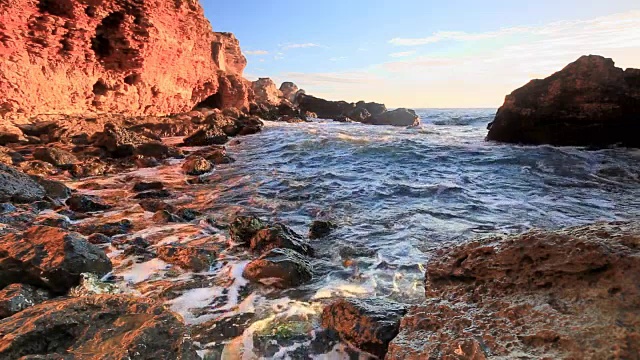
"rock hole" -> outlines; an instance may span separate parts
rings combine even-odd
[[[98,96],[101,95],[106,95],[109,90],[108,86],[104,83],[104,81],[100,79],[95,83],[93,87],[93,91],[94,95]]]
[[[195,106],[194,110],[205,108],[214,109],[221,109],[222,107],[223,102],[222,95],[218,92],[206,98]]]
[[[95,6],[90,5],[85,8],[85,14],[90,17],[92,18],[96,16],[97,10]]]
[[[141,75],[139,74],[130,74],[124,78],[124,82],[129,85],[135,85],[141,82]]]
[[[92,40],[92,49],[98,58],[100,59],[108,57],[112,55],[114,51],[114,45],[109,37],[118,32],[125,19],[124,13],[120,12],[114,12],[102,20],[101,24],[97,26],[95,36]]]
[[[37,4],[39,12],[43,13],[47,13],[51,15],[69,18],[73,18],[73,0],[39,0]]]
[[[610,295],[615,295],[621,292],[621,288],[619,287],[612,287],[614,288],[610,288],[608,291]]]

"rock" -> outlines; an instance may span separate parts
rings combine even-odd
[[[163,190],[154,190],[141,192],[135,195],[133,199],[141,199],[160,198],[166,198],[171,197],[171,192],[165,189],[161,189]]]
[[[178,209],[175,213],[178,217],[185,220],[186,221],[191,221],[195,220],[200,216],[203,214],[198,211],[193,209],[184,208],[180,208],[182,209]]]
[[[612,59],[591,55],[582,57],[567,66],[562,70],[542,80],[534,80],[507,96],[504,104],[498,111],[494,120],[489,126],[488,140],[536,145],[541,144],[549,144],[559,146],[605,146],[617,144],[632,147],[640,147],[640,140],[634,135],[640,128],[638,117],[640,113],[640,70],[630,68],[625,71],[616,67]]]
[[[76,164],[71,168],[70,172],[74,177],[79,178],[85,178],[89,177],[102,176],[106,174],[109,169],[108,165],[98,160],[93,159],[96,161],[86,161],[82,164]]]
[[[171,146],[155,141],[141,144],[135,147],[133,154],[135,155],[142,156],[159,160],[170,158],[180,158],[184,156],[181,150]]]
[[[258,230],[250,240],[249,246],[252,251],[262,254],[268,251],[276,248],[289,249],[294,250],[304,255],[313,256],[314,252],[313,250],[300,235],[294,232],[293,230],[282,224],[277,223]]]
[[[231,239],[235,242],[242,244],[246,244],[250,243],[252,237],[260,230],[266,227],[268,225],[258,218],[254,216],[237,216],[232,222],[229,226],[229,234]]]
[[[104,359],[106,353],[110,359],[161,359],[194,360],[199,359],[188,336],[188,332],[177,315],[168,310],[162,305],[149,298],[120,295],[93,295],[85,297],[63,298],[49,301],[29,308],[13,316],[0,321],[0,359],[17,359],[23,357],[34,358],[38,355],[47,356],[48,359],[84,359],[93,360]]]
[[[38,184],[42,186],[45,191],[47,197],[57,200],[63,200],[69,198],[72,194],[72,190],[63,183],[59,181],[54,180],[50,180],[40,177],[32,177]]]
[[[297,99],[296,98],[297,95],[299,90],[298,86],[292,82],[283,82],[280,87],[281,97],[293,103],[295,103]]]
[[[331,221],[316,220],[310,225],[309,236],[310,239],[316,239],[325,237],[329,235],[337,226]]]
[[[425,283],[427,302],[412,309],[402,321],[399,334],[390,347],[388,358],[407,359],[445,358],[468,359],[503,358],[602,359],[614,356],[622,359],[633,358],[640,354],[640,344],[637,340],[640,333],[640,291],[637,282],[640,272],[640,224],[633,222],[602,223],[556,231],[532,231],[518,236],[494,236],[443,249],[433,256],[427,267]]]
[[[134,192],[142,192],[152,190],[162,190],[164,189],[164,185],[163,183],[159,181],[155,181],[147,182],[142,181],[134,184],[133,189]]]
[[[260,78],[252,83],[252,87],[254,94],[254,99],[258,104],[262,104],[274,106],[279,104],[281,102],[282,92],[279,91],[275,83],[269,78]]]
[[[312,96],[308,95],[301,95],[298,100],[299,108],[303,111],[308,111],[316,113],[319,118],[326,119],[332,119],[347,114],[355,109],[355,104],[342,101],[330,101]]]
[[[157,252],[158,258],[168,263],[179,266],[184,269],[192,270],[198,272],[209,270],[210,266],[214,263],[217,257],[217,253],[215,250],[204,247],[178,244],[170,244],[157,247]]]
[[[105,149],[114,157],[125,157],[134,155],[136,148],[141,145],[155,141],[152,139],[141,135],[118,126],[112,123],[109,123],[104,126],[104,132],[96,133],[93,138],[93,145]]]
[[[100,245],[107,244],[111,242],[111,237],[108,236],[100,233],[93,233],[87,237],[87,241],[92,244],[96,245]]]
[[[368,103],[361,101],[356,104],[357,109],[358,108],[362,108],[367,110],[371,115],[371,116],[375,116],[380,115],[388,111],[384,104],[372,102]]]
[[[243,271],[243,277],[251,281],[261,283],[283,289],[299,286],[311,280],[313,276],[312,268],[308,260],[303,256],[294,250],[275,248],[264,254],[259,258],[250,262]]]
[[[418,115],[413,110],[401,108],[394,110],[385,112],[379,115],[368,118],[362,123],[373,125],[381,125],[404,126],[402,127],[411,126],[416,126],[420,125],[420,120]]]
[[[0,319],[6,318],[26,309],[27,308],[36,305],[49,299],[52,296],[45,290],[36,288],[30,285],[20,284],[10,284],[0,291]]]
[[[139,204],[145,211],[152,212],[154,213],[160,210],[167,210],[168,212],[172,212],[175,210],[173,206],[164,202],[164,201],[156,199],[145,199],[141,201],[140,200]]]
[[[44,177],[52,176],[56,175],[59,171],[59,169],[49,163],[37,160],[25,162],[20,164],[20,170],[29,175],[32,175]]]
[[[35,159],[46,162],[58,167],[63,168],[69,168],[73,165],[78,163],[79,161],[76,156],[69,152],[64,150],[53,147],[39,147],[34,151],[33,155]]]
[[[349,116],[342,115],[333,119],[333,121],[338,122],[344,123],[348,123],[355,122],[348,117]]]
[[[159,210],[154,213],[152,219],[154,222],[163,224],[170,223],[177,223],[184,222],[184,219],[183,219],[176,215],[169,212],[170,211],[164,210]]]
[[[32,202],[42,199],[46,194],[42,186],[40,185],[30,177],[11,166],[0,164],[0,202],[7,202],[11,201],[16,202]]]
[[[182,167],[183,171],[188,175],[198,176],[213,171],[213,165],[207,160],[199,156],[190,156],[185,162]]]
[[[111,282],[102,281],[102,278],[90,273],[82,273],[81,276],[81,281],[79,285],[69,291],[69,296],[76,297],[85,297],[93,295],[108,294],[119,294],[122,292],[118,285]]]
[[[347,116],[349,119],[358,122],[364,122],[372,116],[372,115],[366,108],[362,107],[358,107],[349,113]]]
[[[306,122],[306,121],[298,117],[291,116],[289,115],[285,115],[280,118],[279,121],[289,123],[301,123]]]
[[[0,146],[0,163],[6,165],[10,166],[14,165],[14,159],[12,155],[13,152],[6,148]]]
[[[5,146],[11,143],[18,143],[24,139],[22,132],[19,128],[11,126],[2,126],[0,129],[0,146]],[[2,108],[0,106],[0,114]]]
[[[244,136],[258,133],[262,131],[264,124],[259,118],[253,116],[249,117],[243,117],[239,119],[236,123],[237,135]]]
[[[67,199],[66,203],[72,211],[84,213],[89,212],[96,212],[108,210],[112,208],[112,206],[105,203],[99,198],[95,196],[86,195],[80,194],[74,194],[68,199]]]
[[[88,242],[78,233],[69,232],[62,229],[43,226],[34,226],[21,233],[9,234],[0,237],[0,288],[13,283],[23,283],[47,288],[56,293],[64,293],[74,286],[78,285],[81,273],[95,273],[102,276],[112,270],[111,263],[103,251]]]
[[[222,148],[208,148],[201,152],[194,153],[194,155],[202,156],[203,157],[212,163],[216,165],[226,164],[233,163],[235,160],[227,155],[225,148],[221,147]]]
[[[228,142],[228,136],[223,131],[216,127],[208,127],[199,130],[193,134],[183,140],[183,145],[188,146],[201,146],[222,145]]]
[[[401,318],[406,314],[405,306],[390,301],[379,299],[340,299],[325,307],[322,314],[322,326],[326,328],[337,332],[343,340],[347,341],[360,349],[382,358],[384,358],[391,340],[397,335]]]
[[[153,168],[159,166],[160,166],[160,162],[156,159],[151,157],[145,157],[140,155],[136,155],[132,157],[133,162],[137,168]]]
[[[3,58],[11,59],[10,63],[0,63],[0,74],[2,74],[0,112],[7,115],[68,114],[102,113],[135,115],[152,114],[171,114],[187,112],[196,107],[212,104],[216,107],[248,107],[249,90],[242,77],[246,61],[233,34],[213,32],[199,3],[191,0],[169,0],[87,4],[68,0],[44,0],[34,5],[32,0],[16,0],[0,4],[0,23],[5,24],[4,32],[11,43],[2,45]]]
[[[97,233],[103,234],[107,236],[123,235],[129,233],[133,228],[133,224],[130,220],[126,219],[122,219],[122,220],[110,222],[100,223],[91,223],[79,226],[77,231],[82,234],[88,236]]]

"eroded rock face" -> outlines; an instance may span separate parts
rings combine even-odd
[[[105,354],[109,354],[109,359],[161,359],[194,360],[199,359],[187,335],[187,331],[177,316],[152,300],[120,295],[94,295],[90,296],[62,299],[49,301],[27,309],[13,316],[0,321],[0,359],[17,359],[23,356],[45,356],[49,359],[60,358],[105,359]]]
[[[389,342],[397,335],[401,317],[406,313],[405,307],[399,304],[379,299],[341,299],[324,308],[322,315],[322,327],[338,332],[342,339],[351,343],[360,349],[382,358],[386,355]]]
[[[43,226],[34,226],[21,233],[12,233],[0,237],[0,288],[15,283],[24,283],[47,288],[56,293],[64,293],[74,286],[78,285],[81,273],[94,273],[98,275],[104,275],[110,271],[112,266],[104,251],[89,243],[80,234],[71,232],[58,228]]]
[[[640,129],[640,69],[625,70],[615,67],[613,60],[598,56],[582,56],[562,70],[543,80],[534,80],[507,96],[504,104],[498,111],[494,122],[490,125],[487,139],[504,142],[530,144],[549,144],[563,146],[603,146],[617,144],[634,147],[640,147],[640,140],[636,135]]]
[[[387,359],[417,359],[440,358],[460,359],[523,358],[573,359],[636,358],[640,353],[640,289],[637,283],[640,273],[640,227],[637,222],[600,224],[557,231],[533,231],[519,236],[486,238],[440,251],[428,265],[426,273],[426,303],[412,309],[402,321],[399,334],[391,344]]]
[[[187,112],[201,103],[215,103],[213,107],[248,106],[249,89],[247,85],[236,87],[234,81],[243,82],[242,75],[246,62],[235,37],[228,33],[214,33],[197,0],[80,1],[62,0],[7,0],[0,3],[0,57],[4,60],[0,64],[0,116],[48,114],[84,114],[94,112],[129,114],[161,114]]]

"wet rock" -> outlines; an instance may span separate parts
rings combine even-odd
[[[257,259],[249,263],[243,271],[243,277],[251,281],[261,283],[283,289],[298,286],[311,280],[313,276],[312,268],[308,260],[302,255],[294,250],[277,248],[269,251]]]
[[[175,214],[186,221],[192,221],[196,220],[199,216],[202,216],[202,213],[196,210],[192,209],[185,208],[181,208],[176,211]]]
[[[123,128],[112,123],[108,123],[104,125],[104,132],[96,133],[93,138],[93,145],[105,149],[114,157],[124,157],[134,155],[136,147],[153,141],[154,140]]]
[[[74,194],[68,199],[67,199],[66,203],[72,211],[84,213],[87,212],[95,212],[108,210],[113,207],[103,202],[103,200],[95,196],[79,194]]]
[[[162,182],[158,181],[154,181],[150,182],[137,182],[133,187],[133,191],[136,192],[142,192],[152,190],[160,190],[164,189],[164,185]]]
[[[298,97],[298,103],[301,110],[313,112],[317,114],[319,118],[326,119],[333,119],[339,116],[347,114],[355,109],[356,105],[352,103],[348,103],[344,101],[330,101],[305,94]]]
[[[195,324],[192,328],[192,334],[193,340],[203,343],[222,343],[241,336],[247,328],[251,325],[254,320],[255,314],[251,313],[241,313],[236,315],[222,317],[200,324]],[[208,357],[204,356],[206,360]],[[211,357],[215,359],[217,357]]]
[[[100,233],[93,233],[87,237],[87,241],[95,245],[100,245],[107,244],[111,242],[111,237],[108,236]]]
[[[93,295],[108,294],[119,294],[122,292],[120,288],[116,284],[102,280],[102,277],[99,277],[94,274],[87,273],[83,273],[81,276],[81,281],[79,285],[69,291],[69,296],[76,297],[84,297]]]
[[[73,165],[79,162],[78,158],[70,152],[54,147],[39,147],[34,151],[33,155],[35,159],[46,162],[58,167],[63,168],[69,168]]]
[[[0,214],[9,213],[16,211],[17,211],[17,207],[10,203],[0,203]]]
[[[621,359],[633,358],[640,354],[640,344],[637,340],[640,332],[640,289],[637,283],[640,273],[640,225],[635,222],[602,223],[556,231],[532,231],[518,236],[498,236],[481,239],[440,250],[427,265],[425,286],[427,299],[425,303],[412,309],[402,321],[399,334],[391,344],[388,357],[400,359],[450,358],[455,359],[515,358],[580,359],[605,359],[614,355]]]
[[[22,132],[19,128],[12,126],[2,126],[0,129],[0,146],[5,146],[11,143],[18,143],[23,140],[23,136]]]
[[[15,314],[29,307],[36,305],[49,299],[51,296],[48,291],[24,284],[10,284],[0,291],[0,319],[6,318]]]
[[[2,164],[0,164],[0,201],[30,202],[42,199],[46,194],[44,188],[27,175],[21,172],[16,168]]]
[[[302,123],[307,122],[299,117],[289,115],[285,115],[285,116],[280,117],[279,121],[289,123]]]
[[[60,124],[55,121],[38,121],[34,123],[16,125],[24,134],[29,136],[40,137],[44,135],[48,135],[54,132],[60,128]]]
[[[366,108],[362,107],[358,107],[349,113],[347,116],[349,119],[358,122],[365,122],[368,118],[372,116],[372,115]]]
[[[357,109],[358,108],[365,109],[372,116],[376,116],[384,113],[387,112],[387,108],[384,104],[372,102],[368,103],[361,101],[356,104]]]
[[[227,155],[225,148],[214,148],[212,149],[208,149],[208,151],[198,154],[211,162],[216,165],[233,163],[235,160]]]
[[[258,218],[254,216],[237,216],[232,222],[229,226],[229,234],[231,239],[235,242],[242,244],[248,244],[253,236],[260,230],[266,227],[268,225]]]
[[[34,226],[21,233],[9,234],[0,237],[0,288],[13,283],[23,283],[47,288],[56,293],[65,293],[70,288],[77,285],[80,280],[80,274],[87,272],[103,275],[111,271],[111,263],[103,251],[88,242],[78,233],[69,232],[62,229],[43,226]]]
[[[42,186],[45,191],[47,197],[51,199],[61,200],[69,198],[72,194],[72,190],[63,183],[59,181],[54,180],[50,180],[40,177],[33,177],[36,182]]]
[[[57,359],[61,358],[104,359],[105,354],[114,359],[136,358],[143,359],[161,359],[194,360],[199,359],[188,337],[188,333],[178,316],[168,310],[162,305],[148,298],[119,295],[94,295],[86,297],[67,298],[49,301],[29,308],[11,317],[0,321],[0,358],[17,359],[24,356],[47,355]]]
[[[406,312],[406,308],[402,305],[382,299],[341,299],[326,307],[322,314],[322,326],[326,328],[337,332],[343,340],[347,341],[360,349],[384,359],[390,342],[398,333],[399,324],[401,319]]]
[[[198,156],[190,156],[185,162],[182,167],[183,171],[188,175],[198,176],[213,171],[213,165],[207,160],[202,157]]]
[[[384,125],[401,126],[405,127],[410,126],[416,126],[420,125],[420,121],[419,116],[413,110],[401,108],[394,110],[385,112],[381,114],[367,118],[363,123],[371,125]]]
[[[160,166],[160,162],[156,159],[152,157],[147,157],[140,155],[134,155],[132,158],[133,162],[137,168],[152,168]]]
[[[534,80],[507,96],[503,105],[498,111],[494,121],[490,124],[487,139],[501,142],[531,144],[548,144],[562,146],[605,146],[617,144],[632,147],[640,147],[640,140],[634,135],[640,131],[638,116],[640,105],[640,70],[630,68],[625,70],[615,67],[613,60],[599,56],[591,55],[581,57],[558,72],[542,80]]]
[[[120,235],[129,233],[133,228],[133,223],[127,219],[123,219],[118,221],[113,222],[101,223],[91,223],[79,226],[77,230],[80,233],[87,236],[93,234],[98,233],[110,236]]]
[[[163,190],[154,190],[141,192],[135,195],[133,199],[151,199],[166,198],[171,197],[171,192],[165,189],[161,189]]]
[[[19,163],[24,161],[24,157],[19,153],[11,150],[7,148],[3,147],[0,146],[0,163],[3,164],[7,165],[12,166]]]
[[[25,162],[20,164],[21,171],[29,175],[39,176],[44,177],[48,177],[56,174],[61,171],[51,164],[42,161],[36,160]]]
[[[343,115],[341,115],[334,118],[333,121],[337,122],[346,123],[355,122],[349,118],[350,117]]]
[[[103,176],[109,170],[109,166],[103,162],[94,159],[83,162],[82,164],[77,164],[71,167],[70,173],[77,178],[83,178],[99,176]]]
[[[70,229],[71,227],[71,222],[68,217],[62,216],[51,215],[39,221],[36,225],[40,225],[52,227],[55,227],[63,229]]]
[[[185,156],[181,150],[171,146],[169,146],[160,142],[148,142],[136,146],[133,152],[135,156],[136,155],[157,159],[178,158]]]
[[[222,145],[228,142],[228,136],[223,131],[216,127],[209,127],[198,130],[195,133],[184,139],[183,144],[186,146],[201,146]]]
[[[300,90],[296,84],[292,82],[283,82],[280,87],[281,97],[293,103],[295,103],[296,99],[296,96],[299,90]]]
[[[337,226],[333,222],[329,221],[320,220],[316,220],[310,225],[309,236],[310,239],[316,239],[325,237],[329,235]]]
[[[163,224],[168,223],[177,223],[184,222],[184,219],[174,214],[173,214],[166,210],[159,210],[154,213],[154,214],[152,218],[153,221],[157,223]]]
[[[165,210],[169,212],[174,212],[175,208],[171,205],[163,201],[156,199],[145,199],[141,201],[140,200],[139,205],[146,211],[154,213],[158,211]]]
[[[217,257],[216,251],[212,249],[200,246],[193,246],[188,244],[184,245],[180,244],[170,244],[157,247],[157,255],[159,259],[171,264],[176,265],[184,269],[192,270],[198,272],[209,270],[210,266],[214,263]]]
[[[314,252],[313,248],[307,244],[303,237],[288,227],[282,224],[276,223],[260,230],[250,239],[249,247],[253,251],[262,254],[275,248],[290,249],[298,252],[304,255],[313,256]]]
[[[241,118],[236,121],[236,135],[244,136],[258,133],[262,131],[264,124],[259,118],[254,116],[246,117]]]

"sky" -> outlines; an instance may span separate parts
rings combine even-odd
[[[499,107],[507,94],[534,78],[543,78],[559,70],[582,55],[593,54],[613,58],[617,66],[640,68],[640,0],[549,0],[523,1],[501,0],[320,0],[316,1],[268,0],[200,0],[215,31],[233,32],[239,40],[244,53],[248,60],[245,76],[252,80],[262,77],[271,77],[278,84],[284,81],[292,81],[309,94],[335,100],[384,102],[388,107]]]

